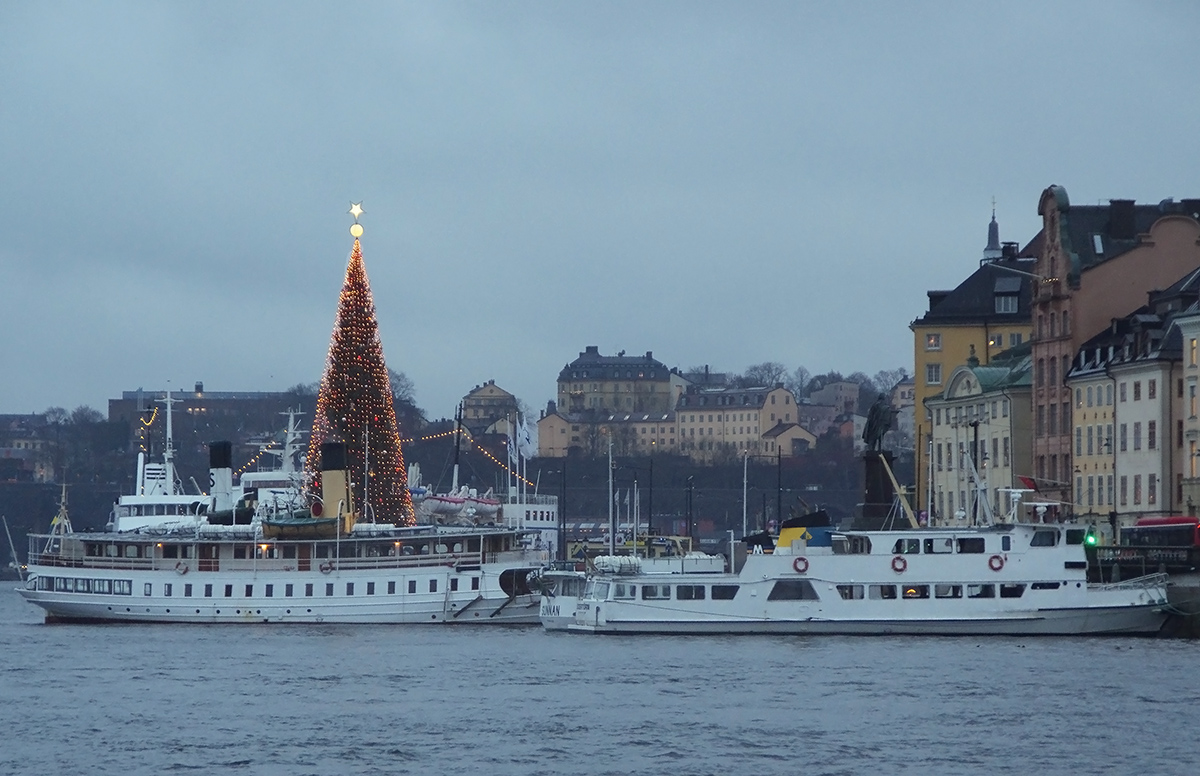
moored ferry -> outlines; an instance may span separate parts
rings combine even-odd
[[[592,574],[577,607],[571,631],[598,633],[724,633],[1024,635],[1154,634],[1167,618],[1166,577],[1160,573],[1120,583],[1089,584],[1084,546],[1090,534],[1085,527],[1038,524],[1010,524],[978,529],[921,529],[901,531],[839,531],[826,527],[805,528],[789,520],[772,552],[746,554],[731,573],[656,574],[647,572]]]
[[[233,485],[228,443],[214,443],[210,452],[211,494],[184,495],[174,471],[170,433],[170,396],[167,400],[168,433],[163,463],[150,465],[139,455],[135,493],[119,498],[106,532],[73,532],[64,509],[47,534],[30,534],[23,598],[45,610],[47,621],[252,622],[343,623],[538,623],[538,598],[528,578],[549,560],[549,551],[529,540],[527,530],[504,521],[522,522],[527,518],[521,504],[513,503],[509,515],[490,525],[422,525],[411,527],[359,522],[341,507],[348,503],[345,472],[328,470],[320,503],[330,504],[334,515],[314,516],[300,491],[300,473],[293,464],[300,447],[294,416],[290,419],[280,467],[276,471],[248,473]],[[331,449],[326,460],[345,461]]]

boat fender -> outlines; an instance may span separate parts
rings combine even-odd
[[[997,573],[1002,570],[1005,564],[1004,558],[1000,554],[995,554],[990,557],[988,561],[989,568]]]
[[[806,573],[809,567],[809,562],[804,556],[800,556],[795,558],[792,565],[794,570],[798,573],[802,574]]]
[[[319,569],[323,574],[329,574],[333,569],[333,564],[329,561],[320,564]]]
[[[893,557],[891,564],[891,569],[897,573],[903,573],[907,568],[907,561],[903,556],[897,555]]]
[[[175,570],[178,574],[183,575],[187,573],[189,569],[187,565],[183,561],[179,561],[175,566]]]

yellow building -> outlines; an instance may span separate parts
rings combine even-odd
[[[916,472],[926,472],[929,461],[931,416],[925,409],[926,399],[942,395],[951,373],[974,355],[985,368],[997,354],[1028,341],[1032,334],[1030,309],[1031,273],[1035,261],[1037,240],[1019,251],[1016,243],[999,244],[997,226],[993,215],[985,257],[977,270],[952,291],[928,291],[929,310],[909,325],[914,334],[915,422]],[[917,476],[917,500],[920,509],[928,509],[928,497],[924,475]]]
[[[779,448],[784,456],[795,455],[790,439],[804,439],[809,447],[816,442],[814,437],[798,426],[782,438],[788,443],[781,446],[778,432],[768,438],[769,433],[782,423],[786,429],[799,420],[795,398],[787,388],[777,386],[749,388],[692,388],[679,398],[676,408],[679,432],[679,451],[699,461],[711,461],[720,457],[737,458],[748,452],[752,454],[774,453]]]

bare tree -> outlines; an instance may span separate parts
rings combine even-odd
[[[786,366],[778,362],[769,361],[749,366],[739,379],[739,384],[743,387],[756,387],[761,386],[770,387],[783,382],[788,378],[788,371]]]
[[[872,383],[879,392],[890,396],[891,391],[902,381],[908,377],[908,373],[905,368],[901,367],[895,369],[878,371],[872,378]]]
[[[811,374],[808,369],[803,366],[798,366],[794,372],[789,376],[785,382],[785,387],[798,399],[807,397],[808,386],[811,379]]]

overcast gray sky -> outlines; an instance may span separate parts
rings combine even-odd
[[[0,412],[40,412],[50,406],[106,405],[123,390],[185,388],[202,379],[209,390],[279,390],[320,379],[350,244],[350,201],[363,201],[364,249],[388,365],[407,374],[431,417],[448,416],[463,393],[490,378],[537,409],[554,396],[557,372],[586,346],[653,354],[668,365],[736,371],[766,359],[819,372],[912,368],[910,321],[924,313],[927,289],[952,287],[977,266],[994,195],[1003,239],[1025,242],[1038,230],[1037,199],[1045,185],[1062,184],[1074,202],[1200,196],[1200,106],[1196,83],[1200,6],[1193,3],[258,3],[7,3],[0,4],[0,305],[6,330],[0,343]]]

